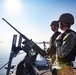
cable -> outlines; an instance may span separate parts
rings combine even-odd
[[[7,63],[3,65],[0,69],[0,70],[6,66],[9,62],[7,62]]]

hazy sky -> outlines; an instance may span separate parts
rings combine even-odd
[[[4,18],[15,27],[22,33],[28,37],[28,38],[38,42],[39,41],[49,41],[50,37],[53,33],[50,28],[50,23],[54,20],[58,20],[59,16],[64,13],[70,13],[74,15],[75,20],[76,22],[76,0],[0,0],[0,41],[6,41],[6,43],[9,42],[11,43],[13,35],[15,34],[19,35],[9,26],[8,25],[8,24],[3,21],[2,18]],[[76,23],[72,26],[72,30],[73,28],[76,32],[75,28],[76,30]]]

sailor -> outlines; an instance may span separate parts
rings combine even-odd
[[[71,27],[74,23],[74,18],[72,14],[68,13],[62,13],[64,14],[60,15],[58,22],[59,20],[59,26],[62,31],[63,31],[56,39],[56,50],[58,57],[58,61],[61,68],[61,70],[60,68],[57,72],[57,75],[74,75],[74,73],[72,61],[76,60],[75,59],[76,51],[76,32],[74,30],[70,29]]]
[[[58,22],[59,21],[54,20],[56,21],[52,21],[50,25],[51,29],[54,33],[53,34],[51,38],[50,36],[50,44],[48,49],[47,50],[47,56],[50,56],[50,60],[48,62],[51,72],[52,70],[52,64],[53,64],[56,59],[57,61],[56,52],[55,41],[57,37],[60,33],[58,30],[59,27]],[[54,75],[54,74],[53,73],[53,75]]]

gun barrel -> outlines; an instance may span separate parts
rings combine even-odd
[[[26,37],[20,32],[12,25],[7,21],[3,18],[2,18],[4,21],[16,31],[24,38],[27,38],[25,39],[30,40]]]
[[[2,19],[9,25],[16,31],[20,34],[21,34],[17,29],[13,27],[10,23],[3,18]]]

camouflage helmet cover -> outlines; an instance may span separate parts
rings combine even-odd
[[[58,27],[59,25],[58,26],[58,21],[52,21],[52,24],[51,22],[50,26],[54,26],[53,25]]]
[[[70,25],[74,24],[74,18],[72,14],[68,13],[66,13],[62,14],[59,18],[59,21],[63,22],[67,24],[71,24]]]

